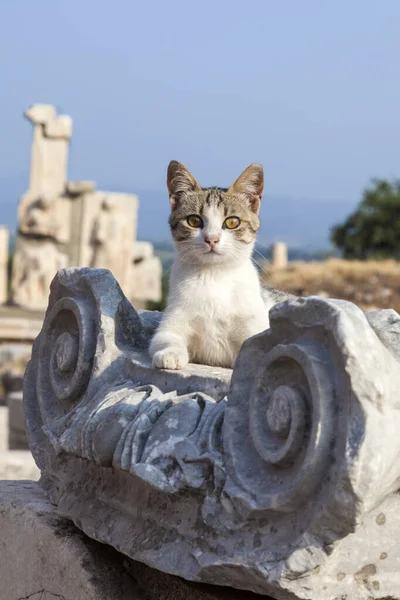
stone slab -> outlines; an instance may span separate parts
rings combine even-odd
[[[40,487],[36,484],[28,481],[20,482],[0,482],[0,529],[2,533],[0,540],[0,566],[1,598],[5,600],[40,599],[53,600],[142,600],[143,596],[139,591],[135,582],[128,575],[123,567],[121,556],[114,551],[91,541],[64,519],[57,517],[52,505],[45,499]]]
[[[131,561],[108,546],[95,542],[88,538],[68,521],[58,516],[55,509],[46,498],[40,486],[32,481],[2,481],[0,485],[0,529],[2,533],[0,540],[0,580],[2,584],[1,600],[255,600],[261,597],[251,593],[208,585],[194,584],[157,571],[137,562]]]
[[[53,120],[56,116],[56,111],[54,106],[46,104],[37,104],[30,107],[24,114],[25,117],[37,125],[45,124]]]
[[[94,181],[68,181],[66,184],[66,190],[69,195],[73,196],[77,196],[82,195],[86,193],[91,193],[95,191],[96,185]]]

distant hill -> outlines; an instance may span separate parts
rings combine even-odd
[[[282,197],[270,197],[266,195],[263,199],[261,210],[261,228],[259,234],[259,241],[263,244],[269,245],[275,241],[284,241],[291,247],[313,250],[329,248],[329,233],[331,226],[343,220],[355,207],[356,202],[342,201],[322,201],[306,199],[297,199]],[[139,239],[159,242],[171,239],[168,226],[169,202],[165,191],[143,191],[122,189],[118,185],[101,186],[101,189],[116,191],[132,191],[138,195],[140,200],[138,235]],[[27,188],[27,178],[23,177],[0,178],[0,224],[8,225],[13,233],[16,223],[16,214],[18,199]]]

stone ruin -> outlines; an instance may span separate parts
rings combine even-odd
[[[287,268],[288,264],[288,251],[287,244],[283,242],[276,242],[272,245],[271,252],[271,264],[272,268],[277,269],[283,269]]]
[[[159,301],[161,297],[161,263],[153,254],[152,244],[136,241],[138,199],[135,195],[100,191],[91,181],[67,181],[68,150],[72,134],[72,119],[66,115],[57,116],[54,106],[48,105],[35,105],[24,114],[33,123],[33,138],[29,189],[20,200],[18,212],[18,234],[11,283],[11,299],[14,304],[27,309],[45,310],[48,299],[48,289],[56,271],[67,266],[86,266],[109,269],[118,280],[128,298],[137,304],[144,305],[148,300]]]
[[[154,256],[152,243],[136,241],[138,198],[134,195],[96,190],[95,183],[88,181],[67,181],[68,152],[72,134],[72,118],[66,115],[58,115],[52,105],[34,105],[24,115],[33,124],[33,134],[29,188],[19,201],[16,245],[10,283],[8,279],[8,259],[9,233],[6,227],[0,225],[0,381],[7,364],[13,372],[21,354],[29,355],[33,341],[40,331],[48,301],[50,283],[58,270],[68,266],[86,266],[109,269],[119,281],[127,297],[139,307],[145,307],[149,301],[159,301],[161,297],[162,266],[159,258]],[[28,449],[22,407],[22,386],[20,372],[14,372],[14,382],[9,382],[11,373],[7,372],[3,382],[4,394],[0,393],[0,441],[7,440],[6,448],[0,449],[0,478],[12,471],[19,456],[22,472],[26,463],[28,475],[32,473],[32,458],[22,451]],[[21,451],[19,455],[6,454],[8,449]]]
[[[314,297],[290,299],[272,308],[270,329],[245,341],[233,370],[191,364],[181,372],[152,369],[147,347],[162,314],[135,310],[109,271],[93,269],[62,269],[53,281],[46,317],[24,380],[24,405],[30,446],[41,473],[41,484],[11,482],[0,486],[0,526],[7,549],[0,561],[0,579],[8,584],[9,600],[21,598],[76,600],[145,598],[150,600],[250,598],[333,600],[400,598],[399,545],[400,517],[400,316],[390,309],[365,313],[349,302]],[[10,575],[6,560],[23,565]]]

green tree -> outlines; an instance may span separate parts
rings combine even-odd
[[[356,211],[347,218],[344,223],[333,227],[331,233],[331,239],[334,245],[342,251],[344,258],[351,259],[390,258],[400,258],[400,180],[389,181],[377,179],[371,181],[371,186],[364,191],[362,199]]]

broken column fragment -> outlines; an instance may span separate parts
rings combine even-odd
[[[312,297],[289,299],[270,310],[271,329],[245,341],[233,371],[192,364],[180,372],[152,369],[147,346],[161,315],[136,312],[109,271],[90,269],[62,269],[53,281],[45,323],[34,347],[23,388],[29,443],[41,472],[43,484],[59,515],[69,518],[90,537],[114,547],[127,556],[155,568],[194,581],[229,586],[279,598],[333,599],[345,595],[363,600],[376,597],[400,598],[397,564],[400,554],[394,541],[400,528],[399,510],[400,444],[400,372],[398,354],[400,327],[391,310],[370,317],[349,302]]]

